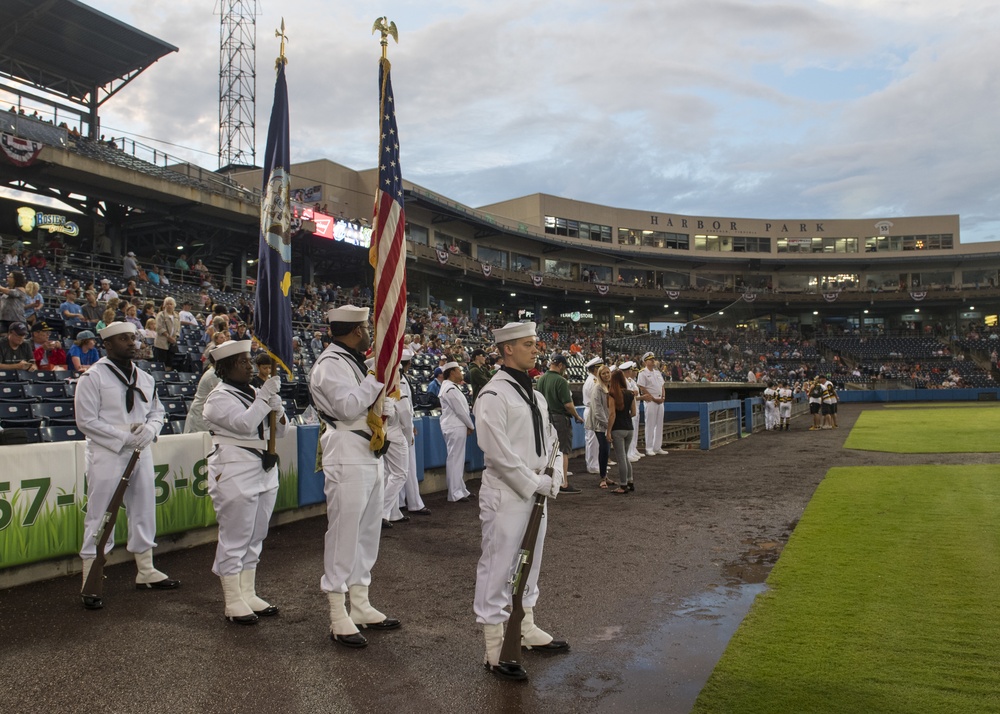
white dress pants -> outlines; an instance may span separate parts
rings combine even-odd
[[[84,535],[80,555],[82,559],[96,559],[96,533],[131,456],[131,449],[117,456],[102,448],[96,457],[87,449],[87,509],[84,519]],[[155,547],[156,524],[155,501],[155,488],[152,456],[148,447],[139,458],[124,494],[124,504],[128,519],[128,530],[127,551],[134,553],[142,553]],[[110,553],[114,544],[113,534],[108,538],[105,554]]]
[[[464,469],[466,452],[467,430],[464,428],[445,431],[443,433],[447,451],[446,472],[447,500],[453,502],[470,495],[470,492],[466,489],[464,481]]]
[[[385,479],[383,518],[390,520],[398,520],[401,516],[398,510],[398,498],[406,482],[410,461],[409,452],[412,448],[400,430],[388,433],[389,447],[383,458],[384,463]]]
[[[478,563],[474,607],[478,623],[492,625],[506,622],[510,614],[504,610],[510,606],[510,590],[509,579],[512,573],[515,557],[520,547],[535,500],[534,496],[525,500],[508,490],[482,487],[479,496],[482,531],[482,553]],[[542,558],[547,519],[547,505],[541,522],[533,556],[533,560],[524,591],[522,602],[524,607],[534,607],[540,593],[537,585]]]
[[[383,504],[383,466],[380,459],[376,464],[338,464],[324,465],[325,480],[324,487],[327,503],[328,527],[325,535],[324,552],[324,573],[321,580],[321,587],[324,592],[346,593],[351,585],[370,585],[372,568],[377,559],[379,545]]]
[[[663,405],[647,401],[645,404],[645,447],[647,452],[652,451],[654,452],[662,450],[662,435],[664,411]]]
[[[217,549],[212,571],[217,576],[236,575],[247,569],[256,569],[277,496],[277,475],[266,472],[256,463],[224,463],[221,468],[208,466],[208,490],[213,502],[219,527]],[[273,487],[262,491],[271,482]]]
[[[599,448],[595,432],[585,428],[585,455],[586,467],[588,472],[599,472],[598,456]],[[584,421],[586,424],[589,420],[590,408],[585,406],[584,413]]]
[[[409,467],[407,477],[403,490],[400,495],[400,506],[405,505],[409,511],[418,511],[426,507],[421,497],[418,478],[417,477],[416,450],[414,445],[411,445],[409,452]]]

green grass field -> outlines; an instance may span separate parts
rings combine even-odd
[[[883,404],[884,408],[892,409],[909,408],[1000,408],[1000,404],[996,402],[981,401],[965,401],[961,402],[899,402]]]
[[[769,591],[759,596],[701,694],[694,711],[699,713],[788,714],[807,712],[929,714],[1000,712],[1000,610],[996,603],[1000,579],[1000,466],[969,466],[833,468],[818,488],[768,581]]]
[[[873,409],[862,412],[845,443],[846,448],[852,449],[901,453],[989,453],[1000,452],[1000,405],[974,409],[966,407],[956,408],[942,408],[881,410]]]

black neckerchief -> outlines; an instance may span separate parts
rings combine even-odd
[[[337,340],[333,340],[333,343],[343,349],[355,362],[361,371],[362,375],[367,375],[368,369],[363,355],[359,352]]]
[[[148,399],[141,389],[137,388],[137,382],[138,370],[130,359],[122,360],[117,360],[109,357],[109,366],[113,375],[126,387],[125,404],[127,413],[132,412],[135,402],[135,395],[138,394],[142,402],[148,403]]]
[[[256,398],[256,392],[253,387],[248,384],[242,384],[234,382],[227,378],[223,380],[223,383],[235,390],[241,395],[245,395],[250,400],[244,405],[249,407]],[[262,441],[264,438],[264,422],[262,421],[257,427],[258,436]]]
[[[544,429],[541,414],[533,397],[533,388],[531,379],[526,372],[504,366],[500,369],[514,380],[515,390],[528,405],[531,411],[535,445],[536,455],[543,456]]]

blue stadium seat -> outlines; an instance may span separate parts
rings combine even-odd
[[[38,432],[41,442],[46,443],[80,440],[85,439],[85,435],[74,425],[72,426],[47,426],[38,428]]]

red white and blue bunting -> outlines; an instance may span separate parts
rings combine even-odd
[[[543,276],[539,274],[531,274],[531,281],[534,287],[541,287],[543,283]]]
[[[492,276],[493,265],[488,263],[482,263],[481,268],[484,276],[488,278]]]
[[[834,292],[832,293],[823,293],[823,297],[825,301],[830,302],[834,302],[838,299],[840,292]]]
[[[449,253],[445,250],[439,249],[435,249],[437,259],[440,264],[443,265],[447,264],[449,259]]]
[[[927,295],[927,291],[910,291],[910,297],[915,301],[921,301],[925,299]]]
[[[34,163],[43,147],[43,143],[20,138],[4,132],[0,138],[0,147],[4,156],[13,164],[20,167],[26,167]]]
[[[746,302],[751,303],[755,301],[757,296],[755,292],[747,292],[743,294],[743,300]]]
[[[609,284],[599,284],[601,283],[595,285],[598,294],[603,296],[608,294],[609,290]]]
[[[665,291],[668,298],[672,300],[677,300],[680,296],[680,291],[676,290],[671,290],[669,289]]]

